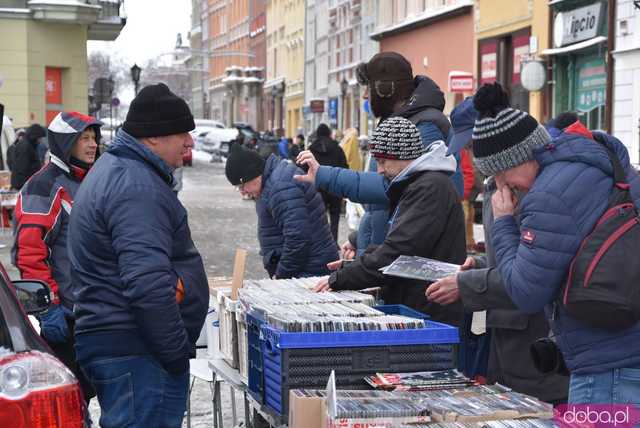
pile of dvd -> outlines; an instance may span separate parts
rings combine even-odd
[[[246,281],[239,293],[239,300],[243,312],[258,314],[271,326],[284,332],[343,332],[416,329],[425,327],[425,321],[419,319],[396,315],[387,315],[372,307],[376,301],[371,295],[354,291],[316,293],[311,290],[321,278],[307,278],[303,279]]]
[[[465,376],[457,370],[448,370],[444,371],[432,371],[409,373],[377,373],[376,375],[365,377],[365,381],[370,385],[376,389],[392,391],[422,391],[457,388],[473,385],[473,381]]]

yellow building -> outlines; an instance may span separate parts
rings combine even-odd
[[[106,0],[92,0],[84,4],[77,2],[71,4],[67,1],[38,1],[0,0],[0,103],[5,104],[5,114],[13,119],[14,126],[21,127],[34,123],[47,124],[60,110],[73,110],[84,112],[88,110],[87,53],[87,40],[115,40],[125,24],[125,19],[120,17],[120,3]]]
[[[304,44],[305,0],[268,0],[267,5],[267,76],[264,86],[265,94],[270,100],[270,110],[267,115],[270,128],[276,130],[281,130],[285,136],[294,137],[302,125],[304,98]]]
[[[475,4],[476,12],[475,34],[477,43],[476,57],[478,87],[487,82],[497,81],[510,92],[513,106],[527,111],[538,120],[545,121],[549,119],[550,114],[547,101],[550,97],[548,85],[541,91],[529,92],[523,88],[520,79],[520,66],[523,60],[539,57],[540,53],[549,46],[549,12],[548,0],[477,0]]]

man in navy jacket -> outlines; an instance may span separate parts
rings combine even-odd
[[[75,303],[77,358],[84,372],[95,387],[102,411],[100,422],[101,427],[180,427],[186,407],[189,377],[189,358],[195,355],[195,343],[204,322],[208,304],[208,287],[202,260],[191,238],[186,211],[172,190],[174,169],[182,166],[183,155],[193,144],[189,131],[196,127],[187,103],[172,93],[165,84],[144,87],[132,102],[127,118],[111,147],[96,163],[77,192],[69,228],[69,252]]]
[[[495,221],[491,229],[491,238],[498,269],[507,293],[515,305],[523,312],[534,313],[544,309],[550,321],[556,343],[561,350],[570,373],[569,403],[640,404],[640,323],[619,332],[591,327],[572,317],[558,301],[558,293],[567,279],[570,265],[583,241],[606,210],[614,184],[613,167],[607,153],[607,148],[617,156],[626,173],[626,179],[636,206],[640,205],[640,180],[630,164],[627,151],[620,141],[608,135],[589,131],[581,122],[576,122],[557,133],[554,139],[529,114],[495,102],[501,98],[495,94],[502,89],[496,84],[483,86],[474,97],[474,105],[479,112],[472,136],[476,165],[486,176],[495,176],[497,189],[491,200]],[[516,198],[513,189],[522,196]]]
[[[293,179],[294,175],[303,173],[294,164],[272,155],[265,161],[254,151],[238,146],[234,146],[226,164],[226,176],[231,184],[238,187],[241,193],[255,200],[258,217],[258,234],[264,266],[270,277],[281,278],[291,278],[315,276],[329,274],[327,264],[338,258],[338,248],[331,234],[322,197],[313,186],[297,182]]]

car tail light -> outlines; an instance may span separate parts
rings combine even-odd
[[[15,354],[0,360],[0,427],[31,428],[59,427],[82,428],[85,409],[84,402],[80,387],[74,375],[59,361],[49,354],[35,351],[25,353]]]

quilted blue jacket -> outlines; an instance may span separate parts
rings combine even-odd
[[[607,207],[609,196],[613,186],[613,168],[602,145],[594,140],[586,129],[572,126],[573,130],[563,132],[549,144],[534,151],[540,170],[533,186],[520,202],[519,213],[521,225],[519,229],[513,216],[505,216],[496,220],[492,228],[493,243],[499,269],[510,297],[522,311],[534,313],[544,308],[551,321],[552,330],[570,371],[577,374],[602,372],[614,368],[640,367],[640,323],[623,331],[613,332],[589,327],[569,316],[557,302],[561,287],[567,278],[569,267],[582,241],[590,232]],[[640,206],[640,180],[630,164],[627,150],[619,140],[602,133],[593,133],[594,137],[616,153],[626,171],[635,205]]]
[[[270,275],[279,278],[305,277],[328,274],[326,264],[339,259],[337,246],[332,237],[326,216],[324,203],[321,196],[313,186],[295,181],[292,176],[304,173],[291,163],[271,155],[266,162],[263,178],[263,186],[261,195],[256,204],[258,219],[258,234],[264,266]]]
[[[151,354],[169,372],[183,372],[188,370],[190,357],[195,355],[195,344],[204,323],[209,302],[207,281],[202,259],[191,238],[187,212],[172,190],[172,171],[166,163],[138,140],[121,130],[110,148],[94,165],[76,194],[69,227],[69,252],[74,293],[76,324],[75,330],[77,359],[81,362],[99,358]],[[184,298],[177,304],[178,277],[184,284]]]

